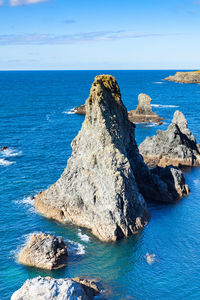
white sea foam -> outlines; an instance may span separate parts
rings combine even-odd
[[[15,162],[13,161],[9,161],[4,159],[0,159],[0,166],[4,166],[5,167],[9,166],[13,164],[15,164]]]
[[[174,105],[169,105],[155,104],[151,104],[152,107],[156,107],[167,108],[177,108],[180,106]]]
[[[199,185],[200,181],[200,179],[194,179],[193,181],[196,186]]]
[[[18,151],[12,148],[8,148],[4,150],[3,150],[1,154],[5,157],[13,157],[22,155],[23,152],[22,151]]]
[[[79,228],[78,231],[78,235],[82,241],[87,242],[91,241],[90,240],[89,236],[85,234],[82,234],[81,230]]]
[[[64,114],[75,114],[75,108],[73,108],[67,111],[63,111]]]
[[[67,242],[67,248],[68,254],[73,256],[73,255],[77,256],[78,255],[84,255],[86,251],[85,250],[85,246],[79,243],[69,240],[65,241]]]
[[[163,84],[165,82],[152,82],[155,84]]]
[[[147,252],[145,256],[145,258],[148,264],[153,264],[154,263],[156,259],[156,255],[155,254],[151,254]]]
[[[145,126],[149,127],[153,127],[159,125],[156,123],[151,123],[153,124],[148,124]]]
[[[17,200],[16,199],[15,204],[26,206],[24,207],[29,210],[31,213],[35,213],[34,204],[34,197],[32,196],[27,196],[20,200]]]

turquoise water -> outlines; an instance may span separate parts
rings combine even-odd
[[[200,258],[199,244],[200,230],[200,168],[195,168],[187,171],[185,175],[191,191],[190,195],[175,205],[166,205],[148,204],[152,217],[150,222],[141,234],[113,244],[106,244],[99,241],[86,230],[70,225],[64,227],[35,213],[30,196],[46,188],[58,179],[66,165],[71,153],[70,143],[81,127],[84,117],[69,113],[72,108],[83,103],[88,96],[95,75],[102,73],[110,73],[116,77],[120,87],[123,101],[129,110],[135,108],[137,101],[137,96],[141,91],[151,96],[154,111],[167,119],[162,126],[136,125],[136,139],[139,144],[147,135],[152,136],[158,129],[166,129],[176,109],[181,110],[185,114],[191,130],[200,143],[199,123],[200,119],[200,85],[187,85],[161,81],[162,79],[175,71],[36,71],[30,72],[0,72],[0,146],[10,146],[7,156],[0,156],[0,256],[0,300],[9,299],[13,292],[21,286],[27,278],[31,278],[36,276],[69,277],[84,275],[101,278],[109,294],[109,299],[135,299],[139,300],[170,299],[200,299],[200,286],[199,282],[200,266],[199,262]],[[60,235],[67,241],[69,248],[69,259],[65,269],[54,271],[43,271],[32,268],[28,268],[17,263],[16,257],[19,250],[26,240],[29,234],[40,231]],[[152,264],[148,264],[145,258],[147,252],[155,255],[155,260]]]

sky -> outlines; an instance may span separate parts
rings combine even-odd
[[[200,0],[119,0],[75,0],[71,1],[65,0],[0,0],[0,70],[94,70],[163,69],[200,69]]]

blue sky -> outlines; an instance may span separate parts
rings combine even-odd
[[[43,69],[47,70],[98,69],[200,69],[200,0],[170,0],[166,1],[160,0],[77,0],[70,1],[65,0],[0,0],[0,70],[16,70]]]

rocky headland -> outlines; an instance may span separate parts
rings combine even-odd
[[[176,74],[172,76],[172,75],[164,79],[164,80],[177,82],[182,83],[200,83],[200,71],[192,71],[190,72],[176,72]]]
[[[58,238],[54,236],[48,235],[43,233],[39,234],[33,234],[25,247],[21,251],[17,260],[22,264],[29,266],[46,269],[51,270],[60,268],[66,265],[67,255],[67,248],[65,244],[62,239],[63,238]]]
[[[138,104],[136,110],[132,110],[128,112],[128,118],[130,122],[135,123],[152,123],[150,122],[156,123],[160,125],[164,119],[152,111],[151,102],[152,101],[151,97],[143,93],[140,93],[138,97]],[[82,115],[85,115],[86,113],[86,105],[84,104],[74,109],[74,113]]]
[[[148,137],[139,145],[139,150],[143,157],[145,162],[152,167],[156,165],[164,167],[169,165],[178,166],[196,166],[200,165],[200,146],[191,132],[188,128],[187,121],[185,117],[181,111],[175,111],[172,122],[166,131],[158,130],[156,135],[152,137]]]
[[[151,122],[155,123],[162,124],[162,120],[165,119],[161,117],[152,111],[151,102],[152,101],[151,97],[143,93],[140,93],[138,97],[138,104],[136,110],[132,110],[128,112],[128,117],[131,122],[136,123],[151,123]]]
[[[72,142],[72,155],[63,173],[56,183],[46,190],[38,194],[35,199],[35,207],[38,212],[49,218],[65,223],[70,221],[79,226],[88,227],[101,241],[113,241],[136,233],[146,225],[150,218],[145,201],[146,200],[164,203],[172,203],[187,195],[189,191],[181,171],[175,168],[159,168],[149,169],[140,154],[135,139],[135,132],[133,124],[128,119],[128,113],[122,101],[118,85],[114,77],[109,75],[98,75],[92,85],[89,97],[86,102],[86,116],[81,129],[77,136]]]
[[[100,293],[100,291],[97,285],[94,281],[87,279],[80,278],[68,279],[69,278],[63,279],[56,279],[49,277],[43,277],[45,278],[39,276],[35,278],[26,280],[23,286],[18,290],[11,296],[11,300],[42,300],[46,299],[51,300],[72,300],[76,299],[85,300],[90,300],[94,299],[94,297]]]

